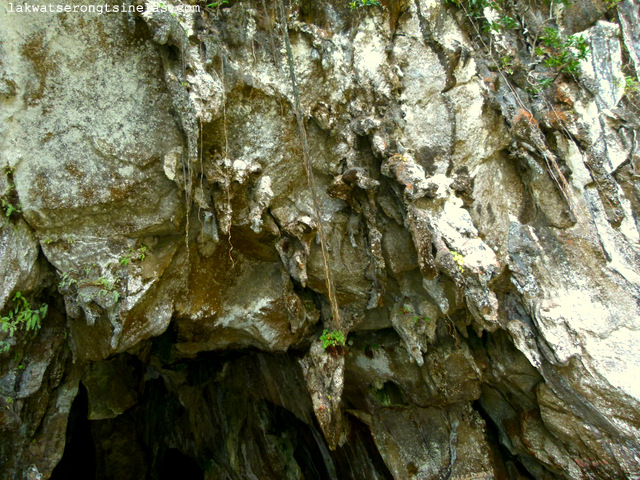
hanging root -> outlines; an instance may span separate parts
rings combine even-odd
[[[228,139],[226,113],[226,91],[224,79],[224,56],[222,52],[220,53],[221,71],[221,80],[224,97],[222,105],[223,117],[223,132],[225,144],[224,156],[225,170],[225,192],[227,207],[227,211],[230,217],[227,233],[227,237],[229,246],[229,258],[232,264],[232,268],[235,268],[235,262],[232,255],[233,247],[231,229],[233,212],[232,211],[230,198],[231,166],[228,157],[229,146]]]
[[[300,104],[299,93],[297,86],[293,55],[289,39],[285,8],[282,0],[278,0],[278,4],[280,11],[282,29],[286,48],[291,81],[295,105],[295,114],[297,122],[299,134],[302,145],[305,169],[308,182],[312,195],[314,211],[316,218],[326,280],[326,285],[330,301],[334,327],[336,329],[340,328],[341,323],[338,305],[331,279],[326,242],[322,223],[321,208],[316,186],[315,179],[312,168],[302,109]]]

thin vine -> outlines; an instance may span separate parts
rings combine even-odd
[[[234,269],[235,267],[235,262],[232,255],[233,247],[231,230],[232,218],[232,212],[230,196],[231,170],[230,162],[228,157],[229,147],[227,128],[226,109],[226,90],[224,76],[225,76],[224,67],[224,56],[222,52],[220,52],[221,74],[221,81],[223,94],[224,96],[222,104],[223,120],[223,132],[225,144],[224,156],[225,174],[225,191],[227,211],[230,216],[227,234],[227,238],[229,245],[229,250],[228,255]]]
[[[332,321],[336,330],[340,328],[341,324],[339,309],[333,285],[331,278],[324,230],[322,225],[321,208],[316,185],[315,178],[313,173],[303,114],[300,102],[299,94],[295,72],[294,60],[288,33],[288,27],[284,5],[282,0],[278,0],[278,5],[280,9],[281,22],[286,50],[295,105],[295,114],[300,138],[302,145],[305,170],[308,182],[312,195],[314,211],[316,217],[324,269],[326,278],[326,282],[332,314]]]

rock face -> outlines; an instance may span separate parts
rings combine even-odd
[[[23,12],[16,3],[0,12],[0,194],[3,224],[0,230],[0,474],[1,478],[201,479],[640,479],[640,131],[638,1],[532,2],[403,1],[359,2],[238,0],[211,8],[198,1],[105,1],[114,12]],[[77,1],[78,11],[96,4]]]

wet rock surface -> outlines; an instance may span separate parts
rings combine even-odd
[[[114,14],[29,14],[0,10],[0,222],[0,474],[3,478],[192,479],[632,479],[640,475],[640,333],[640,183],[637,0],[575,4],[502,1],[472,13],[470,2],[392,1],[357,8],[329,1],[274,2],[238,1],[206,9],[203,2],[174,0]]]

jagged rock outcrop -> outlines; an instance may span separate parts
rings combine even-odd
[[[0,424],[0,474],[3,478],[206,479],[282,478],[399,479],[630,479],[640,476],[640,333],[640,129],[638,0],[534,3],[407,0],[356,2],[239,0],[210,7],[199,1],[106,1],[118,13],[26,13],[13,4],[0,13],[0,194],[3,224],[0,230]],[[327,335],[341,331],[346,344],[329,343]]]

